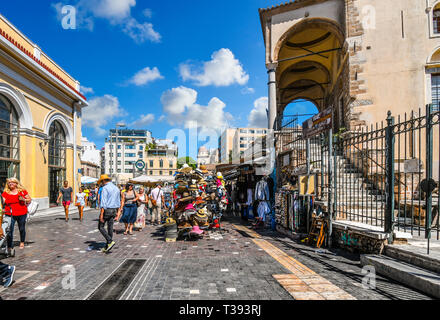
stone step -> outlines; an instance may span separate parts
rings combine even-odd
[[[65,215],[63,206],[56,206],[58,207],[47,208],[49,209],[38,210],[32,218],[48,217],[49,216]],[[78,209],[76,206],[72,205],[69,208],[69,215],[73,213],[78,213]],[[86,210],[86,209],[87,208],[83,209]]]
[[[375,268],[375,272],[417,290],[436,298],[440,298],[440,276],[438,273],[415,266],[384,255],[361,255],[361,266],[372,266]]]
[[[437,252],[432,252],[428,255],[425,248],[419,248],[414,246],[408,245],[386,245],[384,249],[384,254],[389,257],[424,269],[440,274],[440,254]]]

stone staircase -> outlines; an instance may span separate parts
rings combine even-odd
[[[404,245],[385,245],[382,254],[371,254],[361,255],[361,262],[363,266],[369,265],[375,267],[375,272],[399,282],[436,298],[440,298],[440,244],[438,250],[427,254],[425,249],[418,248],[410,244]],[[385,219],[385,193],[361,173],[358,169],[342,156],[337,156],[337,173],[334,177],[337,181],[337,202],[338,218],[352,222],[362,222],[371,226],[371,232],[373,236],[374,229],[383,224]],[[410,234],[399,232],[395,232],[394,238],[412,238]],[[396,222],[403,222],[396,218]],[[394,214],[397,218],[397,209]]]
[[[58,206],[46,209],[38,210],[32,218],[32,219],[45,217],[58,216],[63,216],[65,215],[63,206]],[[78,214],[78,209],[76,206],[72,205],[69,208],[69,215],[72,214]]]
[[[333,178],[336,182],[337,188],[333,191],[336,193],[337,211],[337,219],[348,220],[356,222],[362,222],[374,225],[382,225],[385,218],[385,192],[377,187],[374,182],[363,176],[362,172],[342,156],[336,156],[337,166],[337,171]],[[324,191],[326,195],[328,190],[326,187]]]
[[[386,245],[383,255],[361,255],[361,264],[364,266],[373,266],[376,273],[385,276],[438,299],[440,298],[440,250],[432,252],[428,255],[424,249],[409,245]]]

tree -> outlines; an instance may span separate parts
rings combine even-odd
[[[191,157],[187,156],[188,157],[182,157],[177,160],[177,167],[178,169],[182,168],[182,167],[185,163],[187,164],[194,169],[198,168],[197,167],[197,162],[193,159]]]

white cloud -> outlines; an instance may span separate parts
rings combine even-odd
[[[140,118],[129,125],[130,127],[139,128],[144,128],[154,122],[155,118],[154,114],[149,114],[145,115],[141,115]]]
[[[138,86],[141,86],[153,81],[164,78],[160,73],[157,67],[153,67],[155,68],[151,69],[148,67],[145,68],[136,73],[130,81],[130,83],[134,84]]]
[[[124,25],[123,30],[125,34],[129,35],[137,44],[143,43],[149,40],[153,42],[160,42],[162,36],[157,32],[155,31],[152,24],[147,22],[143,23],[139,23],[136,19],[130,17]]]
[[[126,114],[125,110],[121,108],[118,98],[111,95],[103,95],[105,96],[92,98],[89,102],[89,106],[88,106],[82,110],[82,124],[86,127],[94,128],[96,135],[102,136],[106,134],[106,130],[102,128],[102,127],[107,125],[112,119],[125,116]]]
[[[148,8],[144,9],[142,13],[143,13],[143,15],[147,18],[151,18],[153,14],[152,10]]]
[[[158,120],[160,122],[164,122],[162,121],[166,120],[166,116],[165,115],[161,115]]]
[[[94,27],[94,20],[98,18],[107,20],[112,25],[121,27],[122,31],[132,38],[136,43],[142,43],[148,40],[155,42],[159,42],[161,38],[161,35],[155,31],[152,24],[147,22],[141,23],[132,16],[131,9],[136,6],[136,0],[79,0],[74,4],[70,3],[66,0],[51,5],[56,10],[58,20],[61,21],[63,17],[61,10],[64,5],[73,5],[77,11],[76,19],[78,28],[85,28],[92,31]],[[148,17],[144,12],[144,16]]]
[[[83,94],[94,94],[94,92],[93,88],[88,87],[84,86],[80,86],[80,92]]]
[[[250,113],[248,117],[248,121],[249,121],[248,127],[265,128],[267,127],[268,123],[267,114],[266,110],[268,107],[268,98],[266,97],[262,97],[254,101],[254,107]]]
[[[196,90],[181,86],[180,87],[171,89],[163,93],[161,100],[166,118],[171,125],[181,125],[187,128],[199,128],[203,130],[211,129],[218,130],[225,127],[229,127],[228,122],[233,120],[232,115],[224,110],[226,106],[221,100],[215,97],[210,100],[207,106],[203,106],[196,103],[198,94]]]
[[[241,91],[242,94],[251,94],[255,93],[255,89],[254,88],[246,87],[247,88],[243,88]]]
[[[188,63],[184,63],[179,66],[180,75],[184,81],[190,80],[195,81],[195,84],[199,86],[206,86],[213,85],[218,87],[223,86],[228,86],[236,83],[244,86],[249,81],[249,75],[244,71],[240,62],[229,49],[223,48],[213,53],[210,61],[204,62],[203,65],[198,67],[199,71],[193,70],[195,68]]]

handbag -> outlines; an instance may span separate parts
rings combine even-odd
[[[153,206],[157,206],[157,199],[151,199],[152,204]],[[160,195],[160,190],[158,193],[159,197]]]
[[[32,216],[36,213],[37,209],[38,211],[39,203],[33,200],[32,200],[27,207],[28,209],[28,213],[31,217]]]

